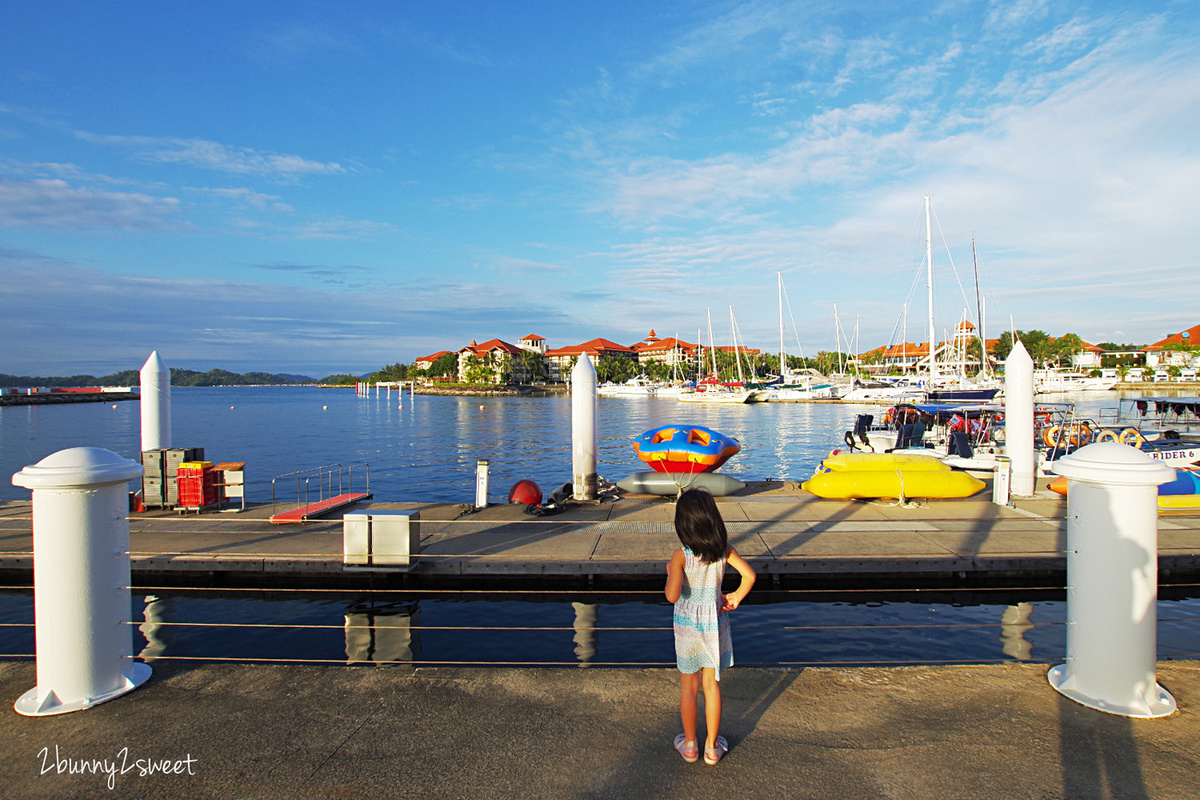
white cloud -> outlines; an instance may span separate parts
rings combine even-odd
[[[172,367],[303,372],[319,376],[349,369],[368,370],[444,348],[449,344],[497,336],[514,338],[535,329],[548,337],[565,326],[565,315],[551,304],[532,301],[521,292],[488,285],[426,281],[390,284],[378,281],[361,290],[316,289],[254,282],[201,279],[169,279],[110,273],[11,248],[0,250],[0,304],[23,310],[6,321],[5,371],[16,374],[101,374],[141,366],[148,347],[169,354]],[[279,264],[280,269],[312,270],[320,267]]]
[[[130,230],[159,230],[181,225],[178,219],[180,202],[175,198],[152,196],[140,193],[103,191],[74,185],[59,179],[16,180],[0,178],[0,225],[11,227],[30,227],[66,230],[105,229]]]
[[[248,148],[236,147],[206,140],[171,137],[100,135],[79,131],[75,134],[78,139],[98,144],[130,148],[139,160],[154,163],[177,163],[226,173],[250,175],[283,181],[295,180],[307,176],[345,173],[347,168],[336,162],[318,162],[294,155],[261,152]]]

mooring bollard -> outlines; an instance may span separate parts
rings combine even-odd
[[[35,600],[35,629],[37,686],[19,697],[13,708],[25,716],[45,716],[85,709],[127,693],[143,683],[152,674],[150,666],[132,661],[132,647],[128,507],[127,483],[142,474],[142,466],[105,449],[84,447],[61,450],[13,475],[12,484],[32,490]]]
[[[993,487],[992,502],[997,505],[1008,506],[1010,498],[1011,463],[1010,457],[1001,455],[996,455],[993,473]]]
[[[483,459],[477,461],[476,482],[476,490],[475,509],[481,509],[486,508],[488,504],[489,480],[490,465],[489,460]]]
[[[572,395],[572,467],[573,487],[572,496],[574,500],[590,501],[598,499],[596,417],[596,372],[588,356],[582,353],[572,371],[571,383]]]
[[[1157,643],[1157,485],[1173,480],[1174,470],[1127,445],[1106,442],[1089,445],[1055,462],[1055,472],[1068,478],[1067,583],[1067,662],[1049,670],[1048,680],[1057,691],[1089,708],[1129,717],[1150,718],[1170,715],[1177,707],[1174,698],[1156,683]]]

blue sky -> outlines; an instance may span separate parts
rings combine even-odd
[[[915,9],[889,2],[455,2],[63,3],[9,4],[0,38],[0,290],[7,341],[0,372],[46,375],[137,368],[155,348],[170,366],[302,373],[363,372],[476,340],[540,333],[554,348],[601,336],[631,345],[650,330],[694,340],[711,307],[717,343],[730,341],[729,305],[747,346],[775,349],[778,341],[777,271],[787,287],[788,351],[834,349],[834,307],[863,350],[898,339],[907,304],[909,341],[926,340],[923,196],[933,197],[938,331],[975,312],[971,241],[976,243],[989,335],[1015,327],[1077,333],[1088,341],[1151,342],[1200,322],[1196,286],[1200,190],[1200,55],[1197,8],[1189,2],[1104,3],[950,0]]]

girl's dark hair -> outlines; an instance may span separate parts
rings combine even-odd
[[[713,563],[726,556],[728,547],[726,527],[713,497],[709,492],[699,489],[689,489],[681,494],[677,502],[674,520],[675,529],[680,542],[691,550],[703,563]]]

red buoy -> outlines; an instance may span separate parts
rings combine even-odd
[[[543,496],[542,491],[538,485],[534,481],[527,479],[523,479],[514,484],[510,490],[508,496],[508,503],[531,504],[540,504]]]

